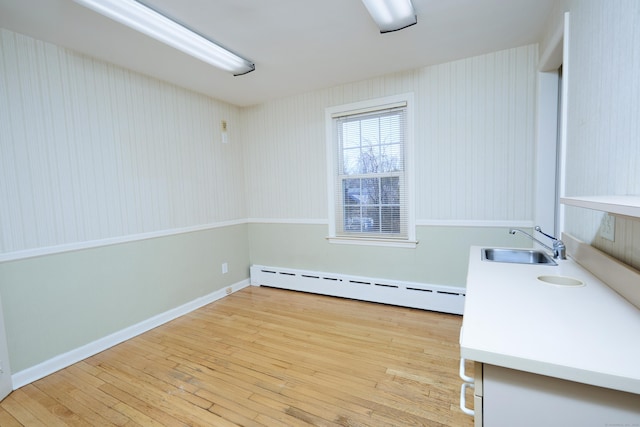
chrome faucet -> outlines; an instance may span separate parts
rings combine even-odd
[[[518,229],[510,229],[509,233],[514,235],[518,232],[525,235],[545,248],[551,251],[554,259],[566,259],[566,248],[563,242],[557,238],[543,232],[540,226],[535,226],[535,230],[549,238],[553,241],[553,247],[550,247],[542,242],[531,235],[522,230]]]

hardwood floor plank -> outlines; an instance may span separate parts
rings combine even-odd
[[[157,408],[170,417],[182,423],[189,425],[201,425],[232,426],[234,425],[208,411],[208,402],[204,409],[190,400],[197,399],[199,404],[205,400],[175,388],[169,388],[145,374],[112,360],[109,365],[104,364],[100,366],[107,372],[118,379],[118,387],[122,386],[125,381],[129,384],[128,390],[136,390],[136,396],[149,405]]]
[[[146,414],[137,410],[135,408],[123,403],[119,403],[114,406],[114,410],[119,412],[133,421],[138,425],[147,427],[162,427],[171,424],[167,424],[164,422],[160,422]]]
[[[62,379],[75,387],[70,393],[73,398],[79,401],[112,423],[117,426],[125,426],[133,420],[113,408],[119,401],[111,396],[99,389],[105,383],[94,376],[88,374],[76,364],[58,373]]]
[[[74,390],[73,386],[63,380],[62,377],[58,377],[53,381],[38,381],[32,384],[34,389],[43,396],[42,399],[46,399],[55,403],[56,407],[64,407],[64,422],[70,426],[88,426],[99,425],[112,426],[114,425],[102,417],[91,408],[84,405],[72,397],[70,393]],[[56,412],[57,417],[61,415]]]
[[[74,424],[68,420],[78,416],[63,404],[58,402],[53,398],[47,395],[32,384],[30,384],[16,391],[16,398],[27,400],[34,402],[29,406],[29,410],[40,420],[51,426],[66,426]]]
[[[279,412],[270,406],[266,405],[259,399],[255,399],[255,396],[270,393],[270,391],[251,381],[247,382],[227,372],[218,371],[202,367],[198,368],[185,360],[181,367],[183,369],[190,369],[199,370],[199,374],[194,371],[194,375],[198,380],[202,390],[206,390],[209,397],[219,396],[226,399],[230,399],[241,404],[257,414],[256,419],[262,415],[266,415],[280,422],[285,422],[289,425],[302,425],[295,419],[283,412]],[[212,402],[214,405],[221,402],[215,398]]]
[[[300,377],[292,378],[288,378],[286,383],[278,380],[274,384],[272,376],[268,376],[251,368],[249,364],[235,363],[228,363],[223,366],[233,378],[238,378],[247,383],[254,383],[266,392],[277,393],[292,399],[286,401],[292,406],[296,406],[296,400],[298,401],[297,405],[302,409],[306,403],[319,408],[320,414],[331,413],[331,408],[324,402],[316,398],[311,399],[307,399],[299,393],[287,393],[291,390],[293,382],[300,383]],[[308,381],[313,382],[314,378],[311,376],[314,372],[306,372],[305,374]],[[337,408],[333,407],[334,411]]]
[[[20,427],[24,424],[22,424],[8,412],[4,408],[0,407],[0,426],[7,427]]]
[[[99,374],[104,378],[108,379],[105,384],[100,387],[100,390],[110,395],[120,401],[113,408],[124,415],[143,425],[179,427],[185,424],[179,421],[152,403],[149,403],[145,398],[141,396],[142,391],[124,381],[114,377],[110,378],[108,374]]]
[[[0,426],[64,426],[83,425],[152,426],[320,426],[442,426],[471,427],[474,420],[458,410],[459,316],[267,288],[249,287],[15,391],[0,404]]]
[[[13,392],[1,402],[2,408],[16,420],[21,426],[45,427],[48,425],[39,419],[35,414],[40,413],[39,403],[33,401],[29,398],[19,393]],[[46,416],[48,418],[54,416]]]

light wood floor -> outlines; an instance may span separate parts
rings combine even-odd
[[[145,426],[397,426],[472,426],[472,419],[458,409],[460,380],[457,375],[459,356],[458,336],[462,318],[457,316],[260,287],[249,287],[182,317],[11,393],[0,405],[0,426],[71,426],[94,425]]]

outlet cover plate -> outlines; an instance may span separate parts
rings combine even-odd
[[[600,235],[602,238],[613,242],[615,238],[615,216],[606,213],[601,222],[600,231]]]

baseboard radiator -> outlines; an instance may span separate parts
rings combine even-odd
[[[464,309],[465,289],[458,287],[434,285],[412,282],[378,279],[367,277],[276,267],[254,265],[250,267],[251,284],[255,286],[265,286],[340,297],[379,303],[408,307],[455,314],[462,314]]]

